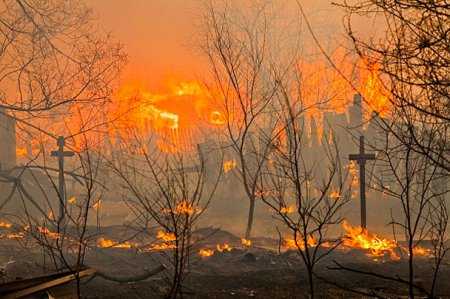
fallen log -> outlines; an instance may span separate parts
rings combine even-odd
[[[99,277],[104,279],[107,280],[120,283],[127,283],[141,281],[153,276],[165,270],[166,266],[162,263],[161,265],[147,272],[133,276],[119,276],[108,274],[104,272],[100,271],[96,272],[95,275],[90,278],[86,281],[83,283],[87,283],[89,282],[96,277]]]
[[[0,285],[0,298],[9,299],[14,299],[19,298],[37,293],[69,282],[75,280],[77,275],[81,278],[95,273],[99,270],[95,268],[85,268],[77,273],[77,274],[72,271],[67,271],[59,273],[47,275],[26,279],[8,282]]]

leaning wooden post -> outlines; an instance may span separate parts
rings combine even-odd
[[[369,154],[365,153],[364,144],[364,136],[360,136],[359,154],[350,154],[349,157],[350,160],[356,160],[360,167],[359,175],[360,195],[360,199],[361,227],[365,229],[367,228],[366,215],[366,196],[365,189],[366,191],[365,184],[365,165],[367,160],[375,160],[375,154]]]
[[[58,224],[61,225],[64,219],[66,208],[65,184],[64,179],[64,157],[72,157],[75,153],[71,151],[64,151],[65,142],[65,138],[63,136],[59,136],[57,140],[58,150],[51,152],[51,156],[55,156],[58,157],[58,161],[59,183],[59,197],[60,201],[59,210]]]

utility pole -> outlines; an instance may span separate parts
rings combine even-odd
[[[58,157],[59,187],[59,200],[60,198],[59,213],[58,224],[62,223],[64,219],[66,207],[65,185],[64,178],[64,157],[72,157],[75,153],[72,151],[64,151],[65,142],[65,138],[63,136],[59,136],[57,139],[58,151],[51,151],[51,156],[55,156]]]
[[[356,160],[360,166],[359,177],[360,192],[361,226],[362,228],[366,229],[367,225],[366,224],[366,209],[365,176],[365,167],[366,161],[371,160],[375,160],[375,154],[371,154],[365,153],[364,144],[364,136],[360,136],[359,154],[350,154],[349,157],[350,160]]]

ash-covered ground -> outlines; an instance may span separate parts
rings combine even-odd
[[[251,247],[242,245],[239,237],[219,229],[206,228],[198,230],[198,234],[207,237],[195,246],[190,257],[190,274],[186,281],[183,291],[186,298],[307,298],[308,290],[307,273],[299,253],[292,250],[286,251],[278,240],[269,238],[253,238]],[[367,256],[368,250],[343,248],[339,247],[320,261],[316,269],[315,289],[317,298],[356,298],[367,297],[363,293],[371,294],[380,298],[407,298],[407,285],[345,270],[336,270],[335,261],[350,269],[393,277],[407,278],[407,256],[393,261],[388,254],[381,257]],[[120,278],[129,278],[136,277],[163,264],[167,266],[166,270],[145,280],[125,283],[113,282],[100,277],[82,279],[82,293],[85,298],[163,298],[169,289],[167,279],[171,270],[170,264],[165,258],[165,254],[170,254],[170,250],[163,251],[159,250],[145,251],[132,245],[131,248],[107,248],[97,247],[94,243],[87,252],[85,264],[97,268],[103,273]],[[0,255],[4,270],[1,277],[3,282],[23,278],[33,277],[54,272],[52,263],[48,255],[44,256],[42,248],[26,238],[11,239],[3,238],[0,244]],[[432,256],[416,257],[414,277],[416,284],[427,289],[432,281]],[[441,298],[450,298],[450,260],[448,256],[442,263],[435,295]],[[105,237],[118,239],[122,237],[125,231],[118,227],[101,228],[101,232]],[[199,249],[213,249],[213,255],[206,257],[199,256]],[[53,290],[56,295],[75,289],[73,283],[68,287]],[[219,252],[215,246],[226,243],[234,249]],[[418,296],[424,296],[417,291]]]

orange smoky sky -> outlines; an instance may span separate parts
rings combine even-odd
[[[124,44],[125,50],[129,55],[130,59],[122,78],[125,82],[130,80],[145,82],[145,88],[154,92],[162,92],[168,79],[175,77],[187,81],[193,80],[204,75],[209,66],[195,41],[199,39],[196,35],[201,34],[197,27],[200,22],[199,18],[204,0],[86,0],[87,5],[91,6],[98,17],[99,25],[101,29],[111,33],[116,39]],[[329,44],[338,44],[342,43],[343,33],[338,29],[342,27],[342,19],[343,13],[341,9],[333,5],[327,0],[310,0],[301,2],[316,33],[321,37],[326,47],[333,47]],[[296,0],[286,0],[274,2],[286,8],[292,16],[302,18]]]
[[[111,33],[114,38],[122,43],[129,57],[129,63],[124,71],[123,80],[136,80],[145,82],[146,88],[155,92],[162,91],[168,78],[175,77],[188,81],[195,79],[197,74],[201,72],[206,66],[199,50],[193,43],[198,13],[196,11],[200,6],[200,0],[88,0],[87,4],[93,8],[99,22],[101,29]]]

